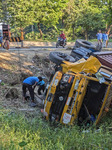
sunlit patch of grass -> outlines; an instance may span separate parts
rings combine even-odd
[[[56,127],[45,121],[40,117],[37,116],[33,118],[26,118],[25,115],[16,112],[12,112],[9,110],[5,110],[2,108],[0,108],[0,148],[4,150],[38,150],[83,150],[100,150],[104,149],[107,150],[111,150],[112,148],[112,138],[111,132],[109,132],[105,127],[105,131],[103,126],[100,127],[100,130],[96,130],[95,127],[92,127],[87,130],[82,129],[84,128],[80,128],[76,125],[72,126],[65,126],[59,125]]]

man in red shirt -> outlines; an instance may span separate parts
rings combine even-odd
[[[62,31],[60,35],[61,38],[65,40],[66,38],[64,32]]]
[[[62,31],[60,35],[60,36],[63,40],[64,42],[64,46],[65,44],[66,38],[64,32]]]

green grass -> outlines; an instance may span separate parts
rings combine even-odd
[[[72,126],[64,126],[60,125],[56,126],[51,125],[41,117],[30,117],[28,118],[23,114],[15,112],[11,112],[10,110],[6,110],[2,108],[0,108],[0,150],[103,150],[112,150],[112,133],[107,130],[109,129],[106,129],[104,124],[101,126],[99,131],[96,131],[95,127],[90,128],[88,132],[84,132],[85,130],[84,129],[80,129],[77,125]]]

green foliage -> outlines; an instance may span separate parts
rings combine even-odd
[[[14,27],[12,27],[10,31],[11,31],[11,36],[14,37],[20,37],[21,35],[20,28]]]
[[[98,6],[98,7],[102,9],[103,15],[106,22],[106,28],[108,28],[112,23],[111,19],[112,17],[112,1],[110,0],[105,0],[99,1],[101,0],[95,1],[97,0],[93,0],[89,2],[91,3],[89,4],[94,4]]]
[[[56,40],[59,35],[60,31],[55,30],[57,29],[52,28],[48,28],[46,29],[45,27],[43,28],[44,32],[42,39],[43,40],[55,40],[56,42]],[[31,32],[30,32],[26,34],[25,35],[25,39],[28,40],[37,40],[41,37],[40,36],[39,32],[35,31]]]
[[[97,30],[102,29],[109,28],[112,23],[111,19],[112,17],[112,1],[110,0],[90,0],[92,1],[86,0],[34,0],[2,0],[4,1],[0,1],[0,17],[1,21],[5,20],[5,22],[10,24],[13,29],[13,26],[15,30],[14,34],[14,36],[17,31],[17,35],[21,35],[18,33],[20,33],[19,29],[25,29],[27,26],[36,24],[35,25],[39,28],[37,32],[41,32],[39,36],[38,33],[32,34],[34,33],[29,33],[31,31],[28,31],[29,36],[30,36],[29,39],[33,39],[37,40],[37,36],[38,38],[47,39],[53,39],[58,35],[56,35],[61,29],[65,31],[67,35],[66,35],[69,40],[75,39],[78,35],[80,37],[85,36],[85,38],[88,38],[88,32],[93,31],[97,32]],[[48,29],[48,34],[47,35],[44,29],[46,28],[50,28],[51,30],[51,34],[53,31],[53,38]],[[28,35],[26,35],[26,40],[28,37]]]
[[[63,18],[68,18],[64,21],[66,21],[66,25],[67,29],[69,27],[70,29],[70,27],[74,30],[74,34],[80,29],[83,31],[81,32],[86,34],[84,35],[87,36],[88,32],[88,31],[96,29],[105,27],[105,23],[106,25],[104,18],[103,19],[102,9],[99,8],[98,5],[93,4],[95,5],[90,4],[88,0],[79,0],[77,3],[77,0],[70,0],[68,7],[65,11],[65,16],[67,16]]]
[[[2,1],[0,1],[0,23],[2,20],[3,14],[2,5]]]
[[[38,23],[42,23],[42,24],[47,26],[48,27],[55,26],[59,19],[62,15],[63,11],[62,13],[62,9],[66,6],[68,0],[48,0],[50,1],[42,0],[34,0],[34,16],[35,20],[34,22]]]
[[[33,0],[12,0],[14,1],[7,0],[7,6],[8,18],[8,22],[12,25],[16,26],[17,27],[23,28],[31,24],[32,24],[33,20],[34,20],[33,5]]]
[[[29,32],[31,33],[27,33],[25,36],[25,39],[28,40],[38,40],[39,38],[39,33],[35,32]]]
[[[0,85],[2,85],[2,86],[6,84],[3,82],[1,82]]]
[[[32,119],[31,117],[26,118],[25,115],[16,112],[12,112],[9,110],[5,110],[1,108],[0,109],[0,148],[4,150],[21,150],[19,149],[26,150],[55,150],[83,150],[81,149],[90,150],[103,150],[101,149],[107,150],[111,150],[112,148],[112,142],[111,133],[103,124],[98,130],[94,128],[96,127],[89,128],[88,130],[82,129],[75,125],[71,127],[72,126],[66,126],[58,125],[57,127],[41,119],[40,115],[35,117],[33,115]],[[110,124],[106,124],[108,128],[108,125],[112,125],[111,118],[110,119],[109,123]]]

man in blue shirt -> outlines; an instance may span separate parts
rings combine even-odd
[[[104,47],[108,48],[107,47],[108,45],[108,41],[109,39],[107,31],[104,32],[102,38],[103,36],[103,43]]]
[[[96,36],[97,36],[98,43],[99,45],[102,44],[102,34],[100,29],[99,31]]]
[[[106,47],[106,30],[102,35],[103,43],[103,47]]]
[[[107,49],[109,39],[108,32],[106,32],[106,47]]]
[[[40,95],[41,95],[41,91],[42,89],[44,93],[45,87],[45,83],[42,79],[42,77],[38,76],[40,77],[35,77],[34,76],[26,78],[23,82],[22,91],[23,89],[23,98],[25,102],[26,90],[27,89],[28,89],[31,97],[31,102],[35,103],[34,102],[34,90],[36,86],[39,86],[38,93]]]

